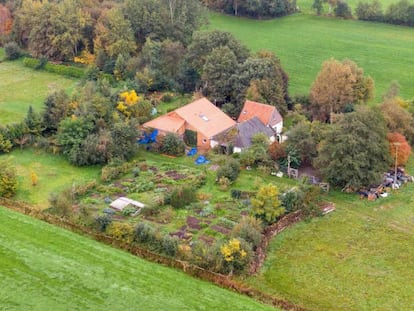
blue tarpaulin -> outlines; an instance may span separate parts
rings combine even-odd
[[[144,137],[139,140],[138,141],[139,144],[146,144],[156,142],[156,136],[158,135],[158,131],[156,128],[154,131],[149,134],[148,134],[144,132]]]
[[[206,164],[210,163],[210,161],[206,159],[203,155],[201,155],[195,160],[195,164],[199,165],[202,164]]]
[[[193,147],[195,148],[191,148],[187,153],[187,156],[195,156],[193,155],[197,154],[197,148]]]

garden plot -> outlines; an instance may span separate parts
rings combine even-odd
[[[211,194],[194,190],[205,184],[207,177],[202,168],[170,163],[159,164],[145,161],[141,161],[121,178],[103,184],[97,185],[86,194],[79,199],[78,207],[86,209],[95,216],[109,215],[114,220],[133,225],[143,222],[149,222],[161,232],[178,238],[181,244],[189,244],[198,239],[210,244],[216,240],[229,234],[236,223],[240,220],[241,216],[248,214],[248,207],[246,203],[232,200],[229,195],[216,197]],[[135,208],[126,207],[122,211],[110,208],[110,203],[114,201],[120,197],[124,197],[141,202],[146,206],[137,213]],[[177,206],[174,195],[175,191],[189,186],[191,193],[180,193],[177,199],[183,202],[183,206]]]

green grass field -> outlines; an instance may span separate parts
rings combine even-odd
[[[277,295],[315,310],[411,310],[414,305],[414,267],[413,263],[414,255],[414,184],[408,184],[387,198],[383,198],[374,202],[359,199],[357,195],[338,193],[332,193],[329,199],[336,203],[337,210],[324,217],[300,223],[273,239],[270,245],[268,257],[260,274],[249,279],[250,284],[264,291]]]
[[[300,14],[278,19],[262,21],[239,18],[211,13],[209,29],[219,29],[232,32],[236,37],[253,51],[267,49],[275,52],[281,60],[283,66],[290,76],[290,94],[308,94],[310,87],[321,67],[322,62],[332,57],[340,60],[348,58],[354,61],[365,70],[365,73],[371,75],[375,81],[376,87],[376,99],[380,100],[381,96],[387,89],[392,80],[398,80],[401,86],[402,97],[411,99],[414,95],[413,78],[414,64],[412,57],[414,50],[414,28],[395,26],[384,24],[336,19]]]
[[[49,154],[36,150],[28,149],[20,150],[16,149],[10,155],[2,155],[1,158],[10,157],[17,170],[19,184],[17,194],[14,199],[24,201],[36,207],[44,209],[48,207],[48,199],[51,192],[59,192],[65,187],[69,187],[74,183],[82,183],[86,181],[98,178],[100,175],[100,167],[89,167],[81,168],[70,165],[62,156]],[[38,176],[38,183],[35,187],[31,185],[31,170]]]
[[[188,276],[181,272],[149,262],[70,232],[0,207],[0,288],[0,309],[5,310],[275,310],[268,306],[262,305],[253,300]]]
[[[0,124],[4,125],[8,123],[19,122],[25,117],[30,105],[38,112],[42,110],[44,101],[49,91],[57,88],[72,89],[77,81],[51,73],[36,71],[32,69],[24,67],[21,61],[4,61],[0,63]],[[0,59],[2,58],[0,53]]]

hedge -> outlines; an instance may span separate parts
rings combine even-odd
[[[44,69],[45,71],[66,76],[68,77],[77,78],[82,78],[84,75],[84,69],[82,68],[66,65],[48,63],[47,61],[42,67],[42,60],[33,58],[29,58],[27,57],[23,59],[23,64],[27,67],[35,69]]]

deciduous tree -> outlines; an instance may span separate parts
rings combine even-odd
[[[380,112],[364,107],[360,107],[354,112],[345,114],[340,117],[336,123],[331,126],[325,138],[320,144],[318,150],[318,156],[315,162],[316,167],[320,170],[325,180],[334,186],[342,188],[358,189],[361,187],[372,185],[380,182],[383,174],[389,167],[391,161],[389,153],[389,144],[386,138],[386,129],[385,122]]]
[[[266,222],[271,223],[277,220],[278,217],[284,214],[285,210],[281,205],[279,198],[279,191],[275,184],[268,184],[260,187],[255,197],[251,201],[253,214],[265,220]]]
[[[373,80],[369,77],[364,77],[362,69],[357,67],[356,64],[349,60],[345,60],[342,62],[332,59],[324,62],[321,70],[312,85],[310,95],[311,108],[313,111],[314,118],[324,121],[330,120],[331,114],[341,112],[349,104],[365,103],[373,97]]]
[[[388,133],[387,138],[389,142],[390,146],[390,154],[392,159],[395,159],[396,155],[397,157],[397,165],[402,166],[404,166],[407,162],[411,153],[411,147],[404,136],[405,135],[403,135],[399,133]]]

